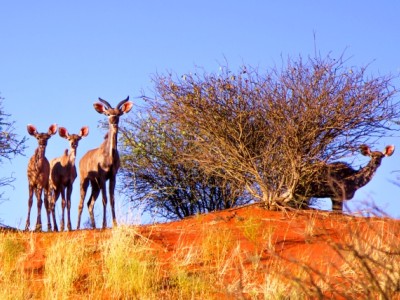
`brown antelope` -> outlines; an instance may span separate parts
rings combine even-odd
[[[106,100],[99,98],[100,103],[94,103],[94,107],[97,112],[107,116],[109,125],[108,133],[104,141],[99,148],[89,150],[82,158],[79,163],[80,179],[80,201],[78,209],[78,218],[77,229],[80,229],[80,222],[83,205],[84,200],[89,183],[91,184],[92,191],[87,204],[90,216],[92,229],[96,227],[93,211],[95,202],[100,192],[102,193],[103,207],[103,228],[106,228],[106,207],[107,203],[106,186],[106,181],[109,180],[109,191],[111,211],[112,212],[113,226],[116,226],[115,205],[114,193],[116,181],[116,175],[120,165],[120,161],[117,146],[117,140],[119,117],[131,110],[133,104],[129,100],[129,95],[125,100],[121,101],[114,109]]]
[[[85,126],[81,128],[81,129],[79,134],[69,134],[66,128],[62,127],[58,130],[60,137],[67,139],[70,144],[70,153],[67,148],[63,155],[50,161],[50,190],[52,195],[51,200],[51,206],[54,226],[54,230],[58,231],[55,215],[55,204],[60,194],[61,194],[62,204],[61,231],[64,231],[64,219],[65,207],[67,207],[67,226],[69,231],[72,230],[70,217],[71,199],[73,184],[77,176],[76,168],[75,165],[76,153],[79,141],[89,133],[89,128]],[[65,195],[65,188],[67,194]]]
[[[354,170],[349,164],[342,162],[337,162],[323,165],[314,179],[307,188],[301,186],[296,190],[295,194],[308,199],[312,197],[317,198],[331,198],[332,202],[332,210],[337,211],[343,211],[342,205],[345,200],[351,200],[358,189],[366,185],[373,177],[377,169],[381,164],[383,157],[390,156],[394,153],[395,147],[392,145],[386,146],[384,151],[371,151],[368,145],[360,145],[361,154],[363,155],[371,157],[371,159],[367,165],[359,170]]]
[[[28,214],[26,222],[25,230],[29,230],[30,224],[30,214],[33,201],[33,193],[35,193],[37,200],[37,205],[38,215],[35,230],[38,231],[42,230],[41,216],[42,200],[42,191],[44,198],[44,202],[46,210],[48,222],[48,230],[51,231],[50,214],[51,210],[48,199],[49,187],[49,178],[50,168],[49,163],[45,155],[46,146],[49,138],[56,133],[57,129],[56,123],[50,126],[47,133],[38,133],[36,127],[30,124],[27,127],[28,133],[36,138],[38,142],[38,149],[37,147],[34,154],[30,159],[28,164],[27,173],[29,185]]]

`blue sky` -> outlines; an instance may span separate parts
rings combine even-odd
[[[315,48],[323,55],[339,56],[345,51],[350,65],[363,66],[370,64],[369,70],[375,76],[400,73],[400,34],[399,1],[231,1],[93,1],[0,1],[0,96],[4,98],[3,107],[16,123],[16,132],[21,136],[28,136],[26,129],[28,123],[34,124],[42,133],[53,123],[66,127],[70,133],[78,133],[83,124],[90,127],[89,136],[81,140],[78,150],[77,162],[87,150],[99,147],[105,132],[98,127],[98,121],[104,118],[93,109],[92,105],[100,96],[114,105],[129,94],[133,100],[144,91],[151,96],[153,86],[151,79],[153,74],[170,72],[181,74],[193,71],[197,65],[209,72],[218,72],[219,66],[227,63],[233,71],[243,64],[257,66],[262,70],[282,63],[282,58],[313,55]],[[354,210],[364,201],[372,201],[392,217],[400,218],[400,189],[388,181],[396,179],[400,174],[394,173],[400,166],[400,137],[381,141],[380,150],[388,143],[399,147],[392,157],[386,158],[372,181],[356,193],[355,199],[349,202]],[[26,172],[28,161],[37,145],[36,139],[29,137],[26,154],[3,164],[1,177],[13,174],[16,179],[14,187],[3,189],[8,200],[0,204],[0,219],[7,225],[23,228],[27,213],[28,186]],[[46,153],[49,160],[62,154],[68,143],[57,135],[50,139]],[[141,223],[140,212],[129,212],[126,204],[119,195],[117,201],[118,220],[132,219]],[[75,229],[80,185],[76,180],[72,197],[72,222]],[[368,161],[358,155],[354,161],[355,167]],[[35,224],[36,206],[34,202],[30,223]],[[101,198],[96,203],[96,214],[101,215]],[[87,220],[86,205],[81,220]],[[59,199],[56,213],[61,212]],[[134,108],[129,116],[136,115]],[[41,217],[45,224],[44,210]],[[400,89],[400,81],[394,83]]]

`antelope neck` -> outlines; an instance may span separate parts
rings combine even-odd
[[[361,187],[365,185],[371,180],[375,173],[377,169],[380,165],[383,157],[381,156],[382,157],[377,156],[379,157],[372,157],[370,161],[365,167],[361,169],[357,172],[356,177],[355,184],[359,187]]]
[[[40,173],[43,163],[44,165],[45,159],[45,151],[46,147],[41,145],[40,145],[35,152],[35,162],[34,166],[38,173],[39,171]]]
[[[41,158],[42,160],[45,156],[46,145],[45,147],[45,145],[39,145],[38,149],[37,147],[36,159],[38,162]]]
[[[106,145],[106,153],[109,157],[113,157],[114,151],[117,147],[117,138],[118,128],[118,124],[109,124],[109,130]]]
[[[70,161],[74,162],[76,157],[76,147],[70,147],[69,160]]]

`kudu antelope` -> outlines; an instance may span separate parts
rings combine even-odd
[[[64,221],[65,207],[67,207],[67,226],[69,231],[72,229],[70,216],[71,200],[71,196],[73,188],[73,184],[77,176],[76,168],[75,165],[76,153],[79,141],[88,135],[89,131],[88,126],[83,126],[78,134],[69,134],[66,128],[62,127],[58,130],[60,137],[67,139],[70,144],[70,152],[67,148],[63,155],[50,161],[50,177],[51,205],[53,219],[54,230],[58,231],[55,215],[55,204],[61,193],[62,204],[61,231],[64,231]],[[66,195],[64,194],[66,189]]]
[[[107,116],[109,125],[108,133],[104,141],[99,148],[89,150],[81,159],[79,164],[80,180],[80,201],[78,209],[78,218],[77,229],[80,228],[81,215],[83,207],[84,200],[89,183],[91,184],[92,191],[87,204],[89,212],[92,228],[96,228],[93,210],[96,200],[101,190],[103,203],[103,223],[102,227],[106,228],[106,207],[107,203],[106,186],[106,181],[109,180],[109,190],[110,202],[113,224],[114,227],[116,224],[114,191],[116,182],[116,175],[120,165],[119,155],[117,149],[117,140],[119,117],[131,110],[133,104],[129,101],[129,97],[122,101],[114,108],[105,100],[99,98],[100,103],[94,103],[94,107],[97,112]]]
[[[315,198],[331,198],[332,202],[332,210],[337,211],[343,211],[342,205],[345,200],[351,200],[358,189],[366,185],[373,177],[376,171],[381,164],[383,157],[390,156],[394,153],[395,147],[391,145],[386,146],[384,151],[371,151],[368,145],[361,145],[360,150],[362,155],[371,157],[371,159],[366,166],[358,170],[356,170],[346,163],[342,162],[337,162],[329,164],[324,164],[318,172],[308,187],[300,186],[296,190],[295,195],[299,195],[307,199],[314,197]]]
[[[51,231],[50,214],[51,210],[48,199],[49,187],[49,178],[50,168],[49,163],[45,155],[46,146],[49,138],[56,133],[57,129],[56,123],[50,126],[47,133],[38,133],[36,127],[30,124],[27,127],[28,133],[36,138],[38,142],[38,149],[37,147],[34,154],[30,159],[28,164],[27,173],[29,185],[28,214],[26,222],[25,230],[29,230],[30,224],[30,214],[33,201],[33,193],[35,193],[37,200],[37,208],[38,212],[35,230],[40,231],[42,230],[41,216],[42,200],[42,193],[43,191],[44,202],[47,215],[48,225],[48,230]]]

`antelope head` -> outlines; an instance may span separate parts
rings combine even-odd
[[[42,151],[39,152],[43,154],[41,155],[44,155],[44,151],[47,145],[47,142],[49,138],[57,132],[57,126],[56,124],[52,124],[49,128],[47,133],[39,133],[34,125],[30,124],[27,125],[27,130],[30,135],[33,136],[37,139],[38,143],[38,149]]]
[[[75,150],[78,146],[79,141],[84,137],[86,137],[89,133],[89,129],[87,126],[83,126],[85,127],[82,127],[79,134],[69,134],[66,128],[62,127],[59,128],[59,133],[60,137],[67,139],[70,143],[70,147]]]
[[[94,107],[97,112],[106,115],[108,118],[110,126],[111,125],[113,125],[113,127],[118,127],[119,119],[120,116],[130,111],[133,105],[133,104],[129,99],[129,95],[126,99],[119,102],[117,106],[114,108],[105,100],[99,98],[100,103],[94,103]]]

